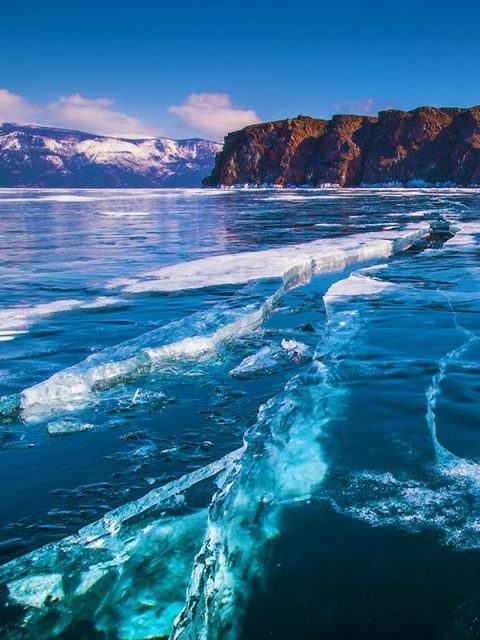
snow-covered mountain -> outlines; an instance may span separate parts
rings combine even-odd
[[[198,139],[176,140],[164,138],[131,139],[101,136],[82,132],[32,125],[7,124],[0,124],[0,187],[90,187],[94,188],[113,187],[200,187],[202,179],[210,173],[214,164],[215,154],[222,148],[219,143]]]

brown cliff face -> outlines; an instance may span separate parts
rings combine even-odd
[[[378,117],[343,115],[334,116],[330,121],[301,116],[291,119],[254,125],[226,136],[223,151],[218,153],[212,175],[204,180],[204,186],[229,186],[237,184],[319,185],[333,183],[342,186],[394,183],[408,184],[418,180],[428,183],[480,184],[480,106],[469,109],[423,107],[410,112],[391,110],[380,112]]]

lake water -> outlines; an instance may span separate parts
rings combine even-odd
[[[480,447],[478,411],[480,399],[480,234],[478,189],[242,190],[0,190],[0,627],[2,638],[140,640],[171,637],[192,640],[239,640],[309,638],[428,639],[468,640],[480,637]]]

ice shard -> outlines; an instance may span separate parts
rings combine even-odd
[[[339,358],[351,349],[363,324],[357,310],[342,308],[336,313],[330,311],[325,333],[314,357],[313,365],[305,374],[294,377],[282,393],[262,406],[258,421],[245,435],[245,449],[239,461],[224,478],[222,486],[212,500],[206,537],[196,558],[188,590],[186,606],[176,621],[171,640],[236,640],[240,637],[243,617],[253,585],[265,578],[269,543],[281,530],[282,509],[293,503],[309,500],[320,488],[328,468],[323,443],[328,437],[333,422],[341,412],[346,393],[338,369]]]
[[[99,521],[84,528],[75,535],[32,552],[0,568],[0,625],[5,639],[46,640],[63,636],[73,637],[83,627],[92,634],[100,633],[123,640],[138,640],[169,635],[175,617],[182,608],[194,556],[198,551],[207,527],[207,506],[222,474],[234,464],[243,451],[238,450],[214,463],[155,490],[138,500],[110,512]]]

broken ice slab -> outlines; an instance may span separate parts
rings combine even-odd
[[[203,541],[207,525],[207,507],[222,475],[233,465],[240,454],[240,449],[205,467],[152,491],[142,498],[110,512],[97,522],[82,529],[75,535],[32,552],[0,567],[0,624],[5,640],[21,639],[50,640],[74,632],[79,620],[85,621],[95,632],[112,634],[117,639],[140,640],[169,634],[176,616],[182,608],[194,558]]]
[[[268,344],[247,357],[229,372],[230,377],[241,379],[249,379],[271,374],[294,363],[306,362],[311,355],[308,347],[304,344],[295,340],[289,340],[283,339],[281,345],[273,344]]]

